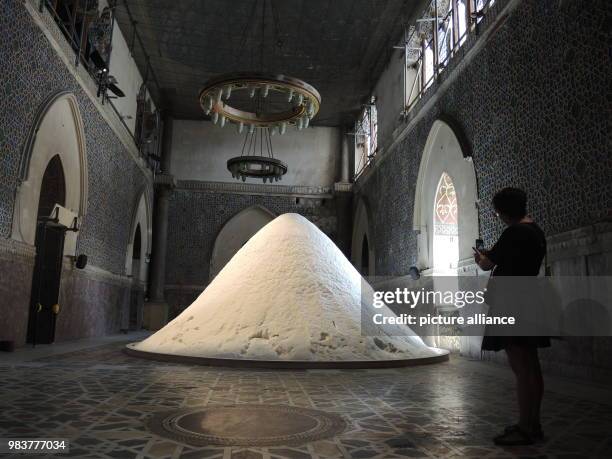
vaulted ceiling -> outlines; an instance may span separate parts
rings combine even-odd
[[[322,95],[322,108],[312,124],[335,126],[349,123],[367,100],[395,45],[400,42],[404,27],[425,4],[422,0],[118,0],[116,18],[143,76],[147,75],[155,100],[169,109],[175,118],[192,119],[204,118],[198,103],[198,93],[209,78],[230,72],[255,71],[293,76],[302,79],[316,87]],[[134,35],[134,22],[141,40]],[[146,54],[152,70],[147,71]]]

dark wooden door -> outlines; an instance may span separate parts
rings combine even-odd
[[[37,251],[33,276],[32,289],[28,327],[28,342],[36,344],[47,344],[54,342],[56,318],[57,314],[54,310],[54,305],[58,304],[62,265],[65,231],[64,226],[42,221],[37,225],[36,246]]]

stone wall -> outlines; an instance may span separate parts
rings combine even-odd
[[[73,275],[64,275],[60,299],[66,320],[58,319],[57,340],[97,335],[118,331],[120,320],[109,316],[118,317],[129,296],[125,296],[127,278],[112,287],[108,287],[110,277],[124,276],[126,253],[134,209],[142,192],[152,193],[152,176],[138,163],[107,122],[98,104],[94,102],[67,66],[60,53],[45,34],[28,9],[30,3],[17,0],[3,2],[0,18],[0,60],[3,75],[0,82],[0,237],[9,245],[16,191],[20,183],[19,171],[24,155],[29,133],[40,108],[49,97],[65,90],[75,95],[84,127],[88,166],[88,211],[83,220],[77,243],[77,253],[88,254],[90,265],[107,276],[90,276],[87,271]],[[31,284],[32,256],[25,261],[23,256],[6,253],[0,266],[0,291],[12,291],[7,301],[5,296],[0,306],[0,317],[11,315],[12,319],[0,327],[0,338],[13,334],[13,329],[24,330],[16,338],[17,344],[24,343]],[[63,39],[51,21],[50,33]],[[23,272],[16,284],[16,272]],[[40,18],[48,19],[46,10]]]
[[[430,130],[437,119],[450,119],[467,145],[466,153],[471,154],[476,175],[479,201],[479,232],[488,247],[494,242],[504,228],[491,210],[490,202],[495,192],[508,185],[524,188],[529,195],[529,212],[548,234],[551,249],[558,238],[571,240],[598,224],[612,220],[612,156],[610,152],[609,83],[611,79],[609,48],[609,2],[602,1],[497,0],[477,30],[485,42],[478,42],[479,36],[473,33],[444,72],[403,121],[397,122],[393,136],[378,140],[386,148],[356,184],[356,206],[361,196],[369,203],[376,250],[376,274],[401,277],[417,259],[417,237],[412,224],[415,189],[421,159]],[[553,342],[553,347],[542,352],[544,369],[555,373],[600,380],[612,380],[609,354],[612,350],[610,339],[599,338],[571,338]],[[570,254],[551,261],[554,274],[611,275],[610,249],[597,242],[590,254],[591,271],[579,271],[579,267],[588,265],[582,258]],[[505,361],[503,353],[481,353],[479,345],[465,353],[472,357]],[[502,13],[509,6],[515,6],[506,18]]]
[[[171,317],[191,303],[209,282],[209,271],[212,252],[216,237],[226,222],[243,210],[254,205],[262,206],[277,215],[289,212],[299,213],[314,223],[334,241],[336,234],[336,218],[334,202],[330,195],[299,197],[292,195],[272,195],[244,194],[182,188],[174,190],[170,202],[166,271],[166,298],[171,308]]]
[[[525,0],[517,2],[498,0],[479,26],[479,33],[484,34],[490,26],[497,27],[481,49],[476,50],[478,36],[473,34],[404,122],[398,123],[394,137],[378,140],[386,149],[375,161],[375,165],[357,181],[357,195],[365,196],[371,206],[373,231],[376,236],[376,273],[382,275],[403,275],[415,261],[417,244],[412,222],[415,187],[421,158],[429,132],[435,120],[444,117],[453,119],[470,146],[478,183],[480,234],[489,246],[503,229],[490,210],[490,202],[494,192],[505,186],[517,186],[526,190],[530,198],[530,212],[549,235],[612,218],[612,157],[609,150],[609,82],[611,78],[608,47],[609,39],[609,5],[603,0],[590,2],[580,1],[565,2]],[[496,26],[495,18],[510,2],[519,4],[503,22]],[[476,54],[468,55],[473,47]]]

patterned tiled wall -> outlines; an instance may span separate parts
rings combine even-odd
[[[490,210],[489,204],[495,191],[505,186],[517,186],[526,190],[530,198],[530,212],[549,235],[612,218],[612,155],[610,149],[611,107],[610,22],[612,12],[608,0],[585,1],[523,0],[483,48],[415,124],[406,137],[391,151],[386,152],[381,163],[358,187],[371,206],[375,237],[377,275],[404,275],[416,257],[416,236],[412,230],[414,192],[422,152],[433,122],[442,115],[451,117],[458,123],[471,146],[481,202],[480,231],[486,244],[491,244],[503,229]],[[483,22],[483,30],[508,2],[497,0],[490,14]],[[418,104],[416,111],[436,92],[437,83]],[[459,56],[441,76],[443,82],[460,60]],[[462,54],[475,43],[472,37],[464,47]]]
[[[144,189],[148,180],[132,159],[110,127],[106,123],[94,105],[65,66],[19,0],[4,0],[2,4],[0,18],[0,237],[6,238],[10,236],[15,193],[18,182],[18,172],[23,146],[37,111],[45,99],[60,91],[69,91],[75,94],[83,121],[87,148],[89,191],[88,210],[78,239],[78,252],[88,254],[90,264],[118,274],[123,274],[133,208],[137,205],[138,193]]]
[[[207,191],[179,190],[174,191],[170,200],[166,273],[166,284],[179,285],[204,285],[208,283],[210,262],[213,246],[217,235],[225,223],[241,211],[254,205],[260,205],[277,215],[289,212],[299,213],[314,223],[331,238],[335,239],[336,219],[332,200],[326,198],[321,206],[320,201],[302,197],[296,204],[296,198],[289,196],[265,196],[240,194],[218,193]]]

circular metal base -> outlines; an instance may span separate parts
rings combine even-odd
[[[210,366],[248,368],[287,369],[359,369],[392,368],[412,366],[444,362],[450,360],[448,351],[437,356],[399,360],[353,361],[300,361],[278,360],[259,360],[214,358],[187,356],[140,351],[133,348],[128,344],[122,351],[127,354],[136,357],[152,360],[168,362]]]
[[[156,434],[172,440],[196,446],[214,445],[235,446],[253,446],[298,445],[334,436],[344,431],[347,426],[346,422],[338,415],[318,410],[284,405],[271,405],[242,404],[238,405],[206,406],[156,414],[149,422],[149,428]]]

